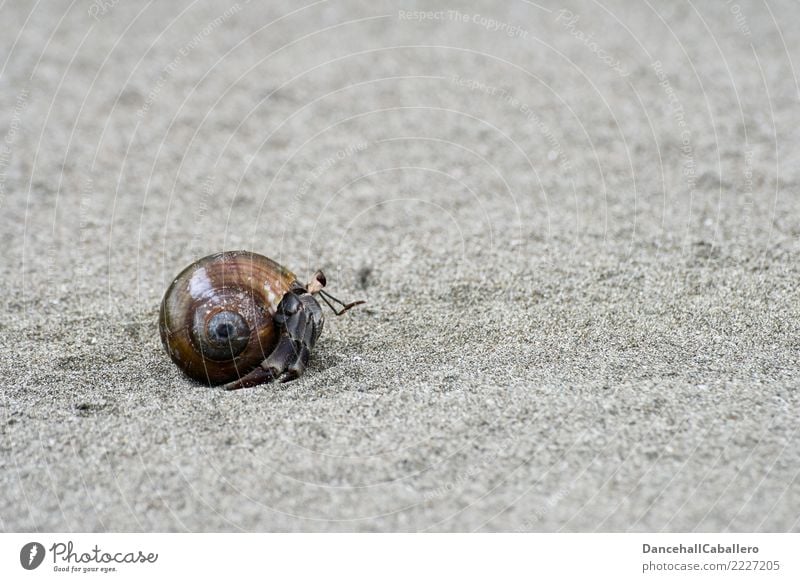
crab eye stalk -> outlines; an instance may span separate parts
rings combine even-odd
[[[317,270],[314,274],[312,278],[307,285],[307,292],[313,295],[321,292],[327,283],[326,278],[324,274],[321,270]]]
[[[306,289],[309,294],[314,295],[318,295],[333,312],[338,316],[342,315],[353,307],[365,303],[365,301],[357,301],[350,303],[345,303],[323,290],[327,283],[326,277],[321,270],[317,270],[308,284]],[[341,306],[341,309],[337,309],[334,304]]]

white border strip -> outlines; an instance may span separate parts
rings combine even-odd
[[[294,534],[0,534],[0,580],[174,580],[194,576],[204,580],[367,580],[371,582],[421,580],[604,580],[672,580],[727,579],[784,581],[800,579],[800,534]],[[21,565],[24,560],[41,564],[29,571]]]

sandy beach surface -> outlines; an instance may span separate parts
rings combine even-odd
[[[800,83],[800,9],[795,2],[471,2],[453,6],[419,2],[107,2],[0,3],[0,292],[0,531],[797,531],[800,527],[800,289]],[[191,382],[168,360],[158,336],[157,310],[166,287],[183,267],[206,254],[242,248],[266,254],[305,278],[321,267],[335,296],[369,302],[341,318],[329,317],[306,375],[293,383],[228,393]]]

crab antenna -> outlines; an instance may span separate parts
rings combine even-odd
[[[319,290],[319,294],[331,310],[338,316],[343,314],[352,308],[358,305],[366,303],[366,302],[362,300],[353,302],[346,304],[340,300],[323,290]],[[342,306],[342,309],[338,311],[329,301],[329,299],[334,302]]]

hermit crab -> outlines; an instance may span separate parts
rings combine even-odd
[[[173,362],[193,379],[212,385],[222,384],[228,391],[276,381],[285,382],[299,377],[305,370],[312,350],[322,331],[324,321],[322,309],[316,298],[320,297],[337,316],[364,302],[343,303],[325,291],[326,279],[322,271],[317,271],[306,286],[299,283],[294,273],[267,257],[247,251],[231,251],[207,256],[186,267],[173,281],[166,292],[160,307],[159,323],[162,342]]]

